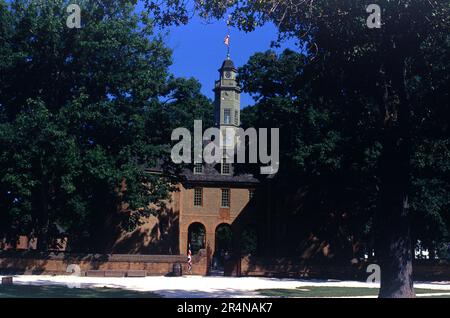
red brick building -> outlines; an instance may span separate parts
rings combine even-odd
[[[167,210],[162,212],[159,217],[151,217],[141,226],[132,233],[124,233],[113,247],[113,251],[121,253],[164,254],[186,254],[190,242],[194,253],[201,248],[205,248],[210,259],[216,253],[235,253],[240,251],[243,233],[247,240],[253,240],[252,244],[254,249],[258,248],[259,220],[266,214],[261,210],[262,205],[257,203],[256,196],[260,187],[260,181],[251,174],[237,172],[236,164],[228,163],[224,161],[218,164],[195,164],[183,173],[184,181],[176,186],[178,191],[173,192]],[[215,123],[221,130],[238,128],[240,124],[240,89],[236,80],[237,71],[231,59],[227,58],[219,69],[220,77],[215,83]],[[222,148],[234,147],[234,141],[225,141]],[[221,232],[230,241],[221,243]]]

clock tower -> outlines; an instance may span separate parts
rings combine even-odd
[[[228,57],[223,63],[219,71],[220,75],[220,79],[216,81],[214,90],[215,94],[215,125],[220,128],[224,139],[222,144],[224,148],[233,148],[236,144],[235,131],[240,125],[240,94],[241,90],[236,81],[237,71],[232,60]]]

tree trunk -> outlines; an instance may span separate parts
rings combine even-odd
[[[37,250],[44,252],[48,251],[48,243],[49,239],[48,235],[49,225],[49,217],[48,188],[48,179],[44,171],[44,166],[41,157],[40,164],[40,171],[41,175],[40,179],[39,196],[39,207],[40,207],[37,218]]]
[[[380,173],[381,189],[379,205],[379,210],[377,214],[377,228],[378,236],[376,244],[378,248],[378,258],[380,263],[381,273],[381,281],[379,297],[388,298],[398,298],[415,297],[413,286],[412,273],[412,260],[408,198],[409,182],[409,153],[402,142],[393,131],[389,130],[385,134],[383,146],[383,151],[380,161]]]
[[[38,218],[37,239],[37,248],[39,251],[46,252],[48,248],[48,230],[49,226],[48,209],[47,195],[46,191],[42,185],[40,190],[41,194],[41,208],[39,212]]]
[[[393,48],[386,63],[385,82],[385,93],[383,97],[385,114],[382,141],[382,152],[379,163],[380,191],[377,218],[377,232],[378,236],[376,244],[378,248],[378,258],[380,263],[381,275],[379,298],[408,298],[415,297],[412,275],[412,258],[409,208],[410,174],[410,164],[412,148],[411,137],[410,110],[409,99],[406,88],[405,76],[406,68],[406,58],[396,49],[398,45],[394,43]]]
[[[391,202],[391,205],[386,204],[382,204],[385,212],[380,214],[384,220],[380,233],[380,241],[379,256],[381,272],[381,278],[379,296],[381,298],[408,298],[415,297],[413,286],[412,273],[412,256],[410,234],[410,226],[407,212],[408,208],[408,197],[406,194],[401,196],[396,190],[397,193],[386,193],[382,198],[386,203]]]

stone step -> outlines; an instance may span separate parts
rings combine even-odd
[[[86,272],[86,276],[91,277],[105,277],[105,271],[103,270],[89,270],[87,271]]]
[[[146,277],[146,273],[147,274],[145,270],[128,270],[127,273],[127,277]]]
[[[125,271],[115,270],[105,270],[105,277],[124,277],[126,276],[126,272]]]

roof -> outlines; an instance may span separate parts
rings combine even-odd
[[[203,172],[199,174],[193,173],[193,169],[184,169],[182,174],[185,178],[186,182],[191,183],[211,183],[222,184],[226,183],[238,185],[237,184],[243,185],[256,184],[261,183],[253,174],[247,173],[240,173],[235,171],[232,167],[230,175],[225,175],[220,173],[220,164],[203,164]],[[237,164],[235,163],[233,166]]]
[[[260,183],[260,180],[250,173],[238,171],[241,170],[245,171],[245,164],[233,163],[231,169],[231,173],[228,175],[221,174],[220,169],[220,163],[212,164],[203,163],[203,171],[200,175],[193,172],[193,165],[188,168],[182,168],[180,175],[180,183],[198,183],[209,184],[214,183],[218,185],[225,184],[241,185],[242,186],[256,184]],[[162,160],[159,160],[156,165],[151,167],[147,166],[142,166],[148,173],[159,174],[163,173],[163,168],[164,164]],[[235,169],[236,165],[241,165],[238,167],[243,169]]]
[[[231,59],[228,59],[224,60],[224,61],[222,65],[221,70],[236,70],[234,63]]]

